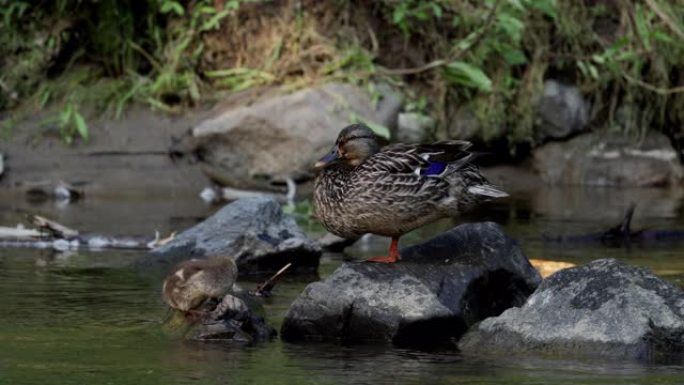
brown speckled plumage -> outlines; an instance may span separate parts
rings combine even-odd
[[[212,298],[220,299],[231,289],[236,279],[238,271],[233,258],[225,256],[202,259],[192,259],[178,264],[166,278],[163,285],[162,292],[163,299],[170,307],[185,312],[191,311],[202,305],[207,299]]]
[[[456,216],[473,206],[487,199],[507,195],[489,184],[470,161],[473,156],[466,150],[471,146],[468,141],[445,141],[428,144],[395,144],[380,149],[371,130],[363,125],[356,124],[345,128],[340,134],[333,151],[318,164],[319,172],[315,181],[314,198],[315,215],[330,232],[345,238],[354,238],[366,233],[370,233],[397,238],[409,231],[444,217]],[[435,160],[446,167],[437,175],[421,175],[421,168],[424,172]]]

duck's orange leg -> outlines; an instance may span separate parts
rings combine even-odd
[[[377,257],[372,258],[365,260],[369,262],[386,263],[394,263],[401,259],[399,254],[398,247],[398,237],[393,237],[389,248],[389,252],[387,256]]]

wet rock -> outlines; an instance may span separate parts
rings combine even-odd
[[[537,108],[537,112],[540,118],[540,123],[536,128],[536,134],[539,140],[544,141],[551,139],[563,139],[580,132],[584,130],[589,120],[589,114],[590,106],[588,101],[584,99],[577,87],[572,85],[566,85],[551,79],[545,81],[543,93]]]
[[[500,316],[486,319],[465,335],[458,345],[460,349],[469,353],[491,353],[508,354],[524,352],[537,352],[557,354],[603,355],[618,358],[651,359],[663,353],[684,353],[684,290],[659,278],[646,269],[627,265],[614,259],[601,259],[581,267],[562,270],[543,281],[522,307],[507,310]]]
[[[234,257],[241,275],[262,272],[274,272],[291,262],[293,271],[315,271],[318,267],[321,250],[319,245],[306,237],[296,224],[293,218],[283,213],[280,206],[275,200],[266,198],[251,198],[239,200],[225,206],[208,219],[176,236],[172,241],[152,251],[151,257],[140,262],[144,264],[156,263],[173,264],[189,258],[200,258],[213,255],[228,255]]]
[[[208,315],[192,325],[189,331],[185,332],[185,338],[198,341],[226,341],[242,343],[250,343],[267,341],[273,338],[277,335],[277,331],[266,323],[263,317],[256,314],[243,298],[228,293]]]
[[[318,87],[306,89],[287,95],[265,96],[251,103],[238,104],[195,126],[189,133],[190,137],[183,140],[174,148],[173,153],[197,153],[204,165],[204,171],[215,181],[223,185],[243,188],[248,187],[270,187],[271,182],[284,181],[286,177],[307,178],[316,159],[328,152],[335,140],[340,129],[359,117],[392,129],[396,124],[397,115],[401,105],[401,98],[388,87],[379,86],[375,88],[381,95],[379,103],[373,103],[372,96],[365,90],[352,85],[332,83]]]
[[[291,306],[285,318],[281,331],[282,337],[289,341],[306,340],[392,341],[397,344],[424,345],[450,343],[451,339],[458,337],[477,321],[500,313],[509,307],[521,305],[542,279],[530,264],[514,240],[506,236],[496,224],[491,223],[463,224],[424,243],[401,250],[402,260],[396,264],[348,263],[341,266],[326,280],[310,284]]]
[[[550,184],[610,186],[633,186],[637,187],[675,185],[681,181],[684,173],[676,152],[672,147],[667,137],[657,132],[649,131],[641,141],[617,134],[603,136],[598,133],[584,134],[566,142],[556,142],[548,143],[534,151],[534,166],[544,181]]]
[[[398,119],[396,136],[395,141],[411,143],[418,143],[424,141],[427,136],[435,127],[435,120],[427,115],[413,112],[407,112],[398,114]]]

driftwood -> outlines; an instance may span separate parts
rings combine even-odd
[[[288,205],[294,204],[294,200],[296,195],[296,184],[293,179],[287,177],[286,181],[287,189],[287,193],[278,193],[250,190],[245,190],[226,187],[207,187],[200,193],[200,197],[206,202],[210,203],[214,203],[222,201],[232,201],[247,198],[264,197],[274,199],[280,203],[290,204]]]
[[[65,250],[70,250],[82,248],[95,249],[127,249],[148,250],[164,244],[173,239],[175,233],[166,238],[161,239],[158,233],[153,237],[121,236],[87,233],[72,229],[57,222],[37,215],[30,215],[29,220],[36,228],[10,227],[0,227],[0,247],[20,247]]]

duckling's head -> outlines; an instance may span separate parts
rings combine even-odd
[[[341,163],[353,167],[358,166],[370,156],[378,152],[380,148],[376,136],[370,128],[363,124],[353,124],[344,128],[339,134],[335,144],[330,152],[322,158],[314,165],[317,170],[325,168],[333,164],[337,164]]]

